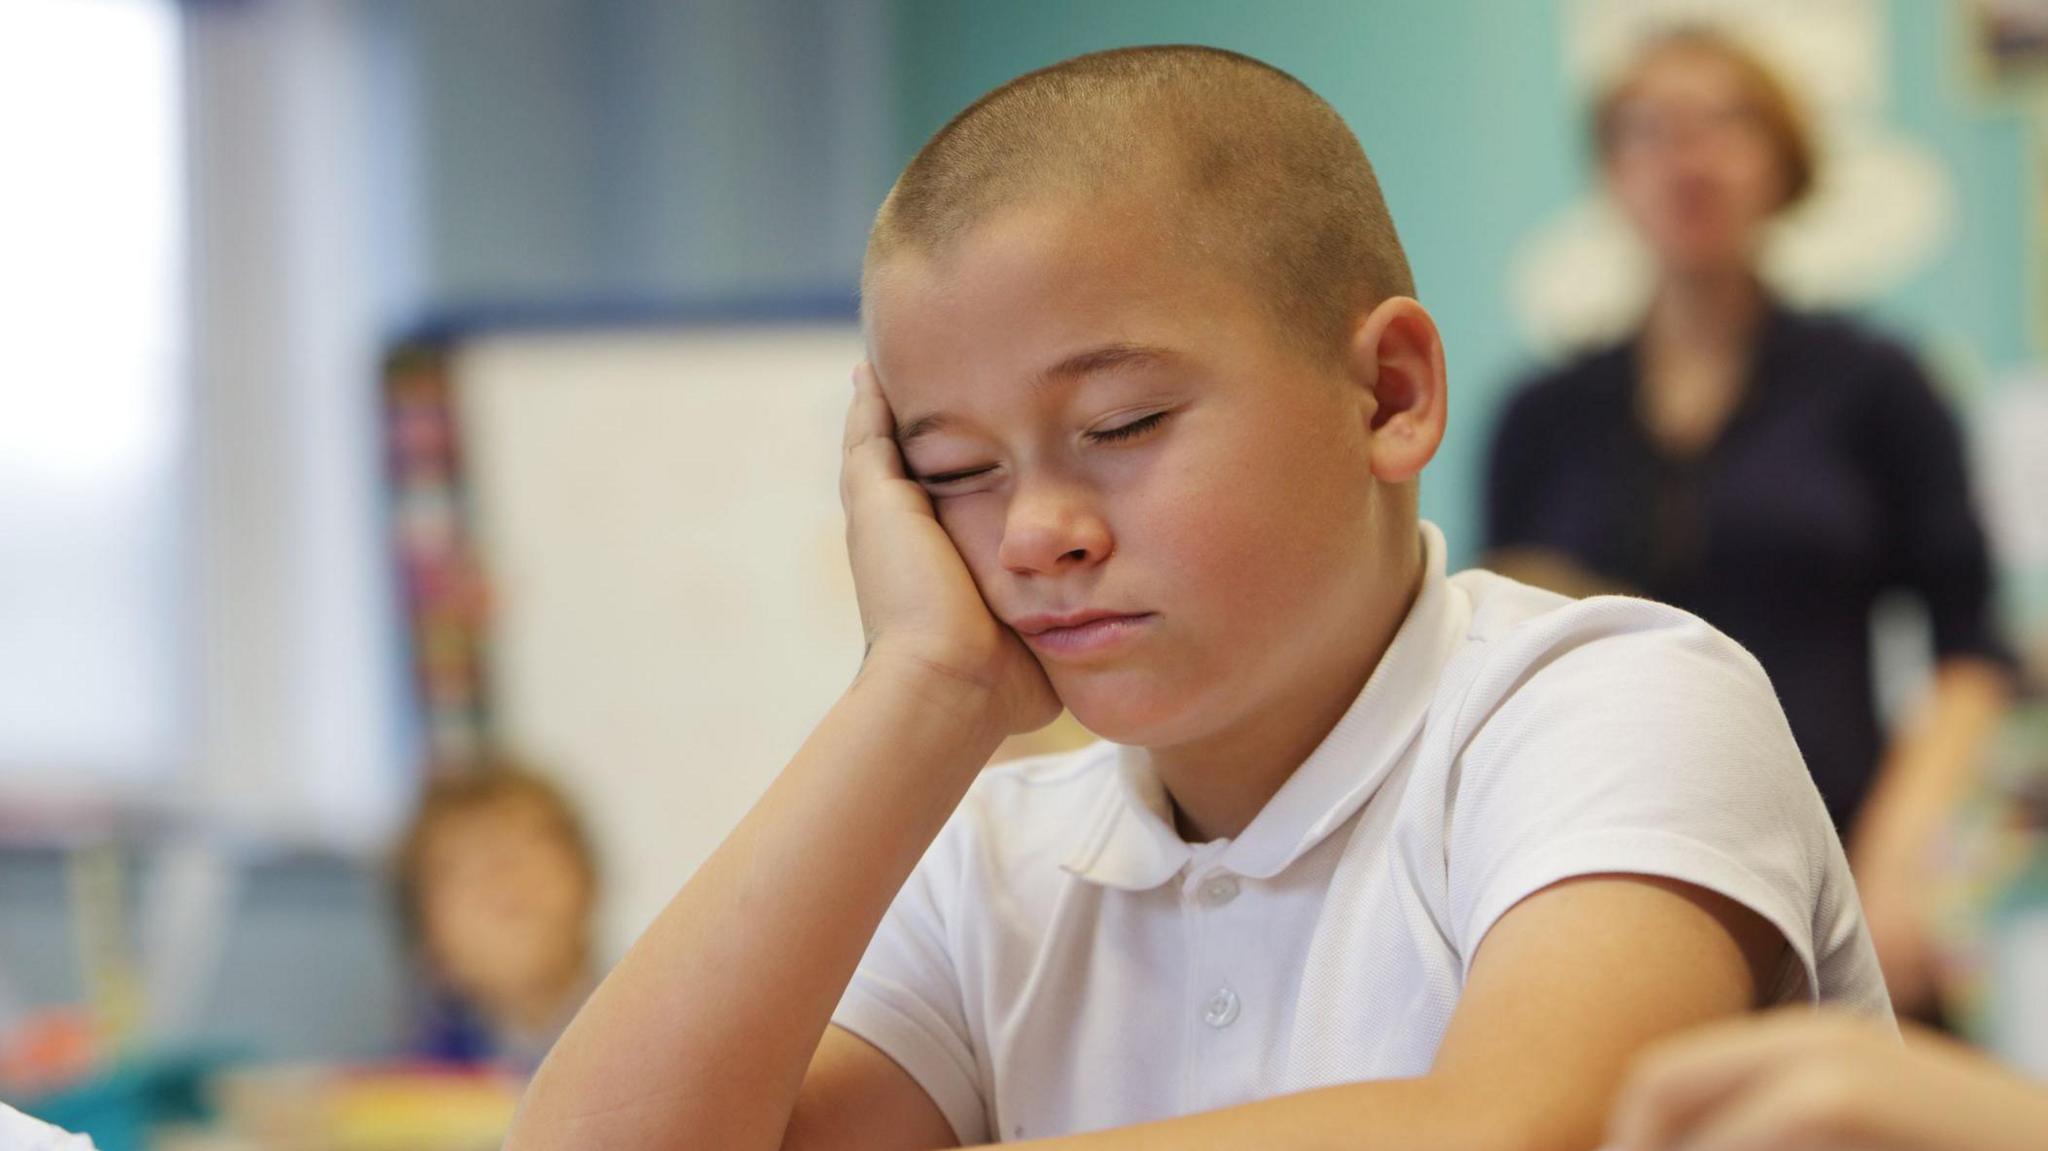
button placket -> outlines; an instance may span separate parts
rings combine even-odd
[[[1212,1028],[1220,1030],[1228,1027],[1238,1019],[1241,1009],[1241,1003],[1236,993],[1226,986],[1216,989],[1205,1002],[1202,1016],[1203,1022]]]
[[[1241,880],[1226,871],[1219,870],[1191,883],[1186,890],[1196,922],[1201,924],[1200,934],[1206,936],[1220,928],[1221,922],[1213,914],[1235,901],[1242,891]],[[1228,984],[1226,973],[1211,969],[1210,977],[1225,976],[1210,985],[1211,989],[1199,1004],[1199,1016],[1204,1024],[1216,1031],[1227,1029],[1238,1019],[1242,1009],[1241,999]],[[1212,967],[1211,963],[1201,962],[1201,967]]]
[[[1198,898],[1205,905],[1211,907],[1221,907],[1235,900],[1241,891],[1241,885],[1236,877],[1228,874],[1217,874],[1203,881],[1198,890]]]

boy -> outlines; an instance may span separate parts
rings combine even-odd
[[[924,1148],[1041,1137],[1056,1148],[1587,1148],[1631,1054],[1667,1032],[1779,999],[1840,1000],[1876,1015],[1888,1010],[1841,856],[1764,677],[1742,651],[1691,617],[1637,600],[1568,601],[1480,572],[1445,577],[1441,535],[1416,517],[1416,481],[1445,427],[1445,362],[1361,148],[1334,111],[1291,77],[1234,53],[1152,47],[1085,56],[1006,84],[959,115],[910,164],[879,213],[863,276],[871,364],[857,369],[841,486],[869,651],[857,678],[760,803],[657,920],[552,1052],[527,1097],[511,1148]],[[1049,721],[1062,703],[1105,744],[976,775],[998,739]]]

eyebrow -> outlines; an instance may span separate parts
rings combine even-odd
[[[1034,393],[1094,375],[1154,366],[1178,358],[1170,350],[1156,346],[1117,342],[1084,350],[1069,356],[1043,371],[1032,383]],[[944,411],[925,415],[898,426],[894,437],[899,445],[946,428],[955,421]]]

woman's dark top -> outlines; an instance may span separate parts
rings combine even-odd
[[[1542,548],[1704,618],[1752,652],[1768,673],[1836,826],[1846,832],[1878,768],[1883,748],[1872,677],[1871,610],[1881,593],[1906,588],[1927,605],[1937,656],[1977,655],[2006,660],[1991,623],[1991,578],[1986,543],[1972,504],[1958,427],[1905,350],[1840,319],[1793,313],[1774,306],[1761,324],[1744,395],[1718,438],[1692,458],[1670,456],[1653,441],[1637,414],[1638,348],[1632,339],[1533,380],[1514,395],[1495,430],[1486,494],[1489,548]]]

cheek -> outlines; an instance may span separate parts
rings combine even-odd
[[[1761,220],[1773,214],[1783,197],[1784,180],[1775,157],[1769,150],[1760,148],[1749,150],[1730,166],[1730,179],[1741,205],[1752,219]]]
[[[1607,188],[1614,201],[1631,220],[1640,226],[1650,222],[1659,197],[1657,176],[1642,163],[1625,160],[1616,160],[1611,163],[1606,174]]]
[[[1305,619],[1325,596],[1320,585],[1336,565],[1318,567],[1314,533],[1299,530],[1299,521],[1276,519],[1267,495],[1242,483],[1181,487],[1177,497],[1128,502],[1120,507],[1119,545],[1131,567],[1113,581],[1134,602],[1163,612],[1166,622],[1157,642],[1138,659],[1103,670],[1048,669],[1061,699],[1082,723],[1099,736],[1128,743],[1158,745],[1183,742],[1231,721],[1251,702],[1263,699],[1296,653],[1292,645],[1275,642],[1277,637],[1314,633]]]
[[[1299,610],[1303,591],[1329,576],[1336,550],[1359,526],[1369,479],[1357,473],[1363,468],[1327,433],[1303,428],[1276,443],[1248,440],[1163,476],[1150,488],[1143,506],[1124,516],[1125,531],[1143,533],[1139,543],[1169,566],[1155,574],[1172,581],[1173,594],[1198,598],[1215,627],[1234,632],[1262,630],[1291,610]]]
[[[477,917],[460,898],[439,898],[426,903],[422,916],[422,936],[430,952],[444,962],[460,963],[475,951],[478,934]]]
[[[936,517],[951,542],[966,564],[979,589],[987,596],[991,590],[990,580],[999,574],[998,552],[1001,544],[1005,518],[1005,502],[993,492],[935,502]]]
[[[538,894],[540,906],[552,916],[565,919],[578,914],[587,898],[586,884],[574,859],[565,852],[551,852],[538,862],[530,886]]]

